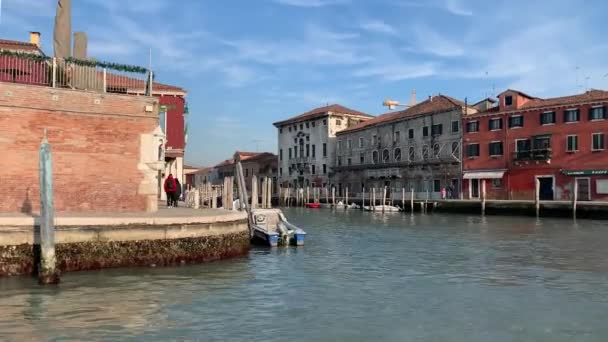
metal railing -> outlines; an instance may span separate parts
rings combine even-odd
[[[534,161],[534,160],[543,161],[551,159],[552,155],[552,151],[549,147],[544,149],[533,149],[521,151],[517,151],[513,153],[513,159],[517,161],[525,161],[529,160]]]
[[[0,55],[0,82],[37,85],[58,88],[63,88],[112,93],[137,94],[145,94],[151,77],[150,72],[143,73],[139,71],[128,71],[124,68],[101,67],[94,62],[70,60],[40,56],[33,57],[14,55]],[[148,92],[151,93],[151,86]]]

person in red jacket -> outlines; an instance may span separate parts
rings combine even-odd
[[[175,180],[172,175],[173,174],[169,174],[164,183],[164,191],[166,192],[167,204],[168,207],[171,208],[173,204],[173,199],[176,192],[176,184]]]

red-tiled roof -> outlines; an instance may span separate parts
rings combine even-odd
[[[273,154],[266,152],[249,152],[237,151],[234,153],[239,155],[241,161],[247,161],[266,154]],[[231,159],[227,159],[214,166],[215,168],[225,166],[232,165],[234,164],[234,160],[232,157]]]
[[[558,106],[570,105],[603,100],[608,100],[608,91],[598,90],[593,89],[586,92],[582,94],[567,96],[544,99],[536,98],[529,101],[519,108],[523,109],[527,109]]]
[[[513,92],[525,97],[529,98],[530,99],[536,99],[536,97],[534,97],[523,92],[516,90],[512,89],[508,89],[497,95],[499,96],[507,92]]]
[[[286,120],[276,122],[272,125],[279,126],[284,125],[290,123],[308,120],[325,116],[330,112],[338,114],[342,114],[359,116],[369,118],[374,118],[371,115],[348,108],[338,104],[333,104],[327,106],[316,108],[310,111],[301,114]]]
[[[28,42],[24,42],[11,40],[0,39],[0,49],[9,50],[17,50],[31,52],[41,52],[41,51],[37,45]]]
[[[131,91],[139,91],[143,92],[145,89],[145,81],[117,74],[107,73],[106,78],[107,86],[110,88],[127,88]],[[182,88],[175,86],[168,85],[156,82],[153,83],[152,91],[153,93],[158,92],[165,92],[163,91],[186,93],[186,91]]]
[[[359,124],[336,133],[338,135],[358,130],[375,125],[394,121],[411,117],[428,115],[438,113],[451,111],[458,108],[462,108],[466,105],[463,102],[445,95],[439,95],[428,99],[402,111],[392,112],[381,115],[373,119],[364,121]]]
[[[506,111],[500,112],[498,107],[491,108],[485,111],[473,115],[482,116],[486,114],[505,113],[533,110],[546,109],[563,106],[574,106],[586,103],[608,101],[608,91],[593,89],[581,94],[559,97],[543,99],[539,98],[532,98],[517,109],[511,109]]]

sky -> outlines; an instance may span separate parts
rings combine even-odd
[[[438,93],[473,102],[512,87],[537,97],[560,96],[583,92],[586,88],[608,89],[608,24],[605,19],[608,2],[601,0],[520,0],[500,1],[478,0],[107,0],[72,0],[72,30],[86,32],[89,39],[89,56],[108,61],[146,66],[151,62],[159,82],[183,87],[188,91],[189,117],[189,137],[186,154],[186,163],[206,167],[230,157],[234,151],[277,151],[277,133],[272,123],[324,105],[336,103],[374,115],[386,112],[381,102],[387,98],[409,103],[411,90],[415,89],[419,101]],[[52,55],[52,37],[56,0],[1,0],[0,38],[28,41],[28,31],[41,31],[44,52]]]

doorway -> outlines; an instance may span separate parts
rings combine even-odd
[[[480,196],[480,184],[479,179],[472,179],[470,180],[471,184],[471,195],[470,193],[471,198],[479,198]]]
[[[576,178],[575,180],[577,183],[577,200],[582,201],[589,201],[591,200],[590,195],[590,178]]]
[[[554,177],[552,176],[537,176],[536,178],[538,179],[540,184],[539,191],[539,199],[542,200],[554,200]]]

